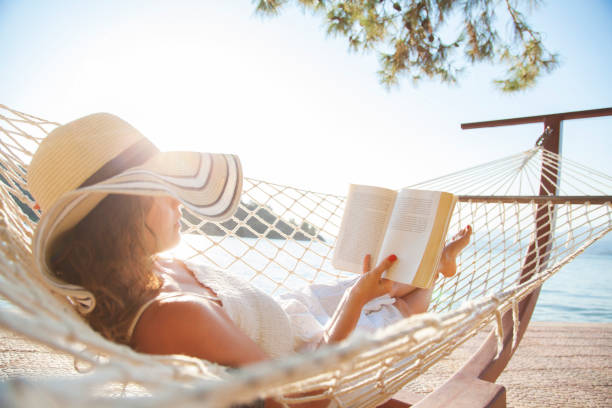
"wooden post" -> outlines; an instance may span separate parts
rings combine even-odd
[[[547,265],[555,221],[554,216],[555,212],[554,205],[546,203],[539,203],[536,208],[536,227],[534,239],[530,244],[521,270],[520,281],[522,283],[530,279],[532,275],[545,269]],[[513,322],[512,311],[508,311],[502,318],[503,330],[505,335],[503,341],[503,349],[497,358],[497,338],[495,333],[491,333],[481,348],[479,359],[469,361],[474,363],[471,372],[482,380],[494,382],[504,370],[515,351],[512,347],[513,343]],[[550,161],[542,160],[539,196],[554,196],[558,193],[559,170],[558,161],[555,156],[560,153],[561,145],[561,119],[555,116],[544,118],[544,129],[542,147],[555,155]],[[516,344],[518,346],[527,328],[537,302],[541,288],[539,286],[519,303],[519,325]]]

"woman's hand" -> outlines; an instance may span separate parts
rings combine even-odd
[[[370,269],[370,263],[371,259],[370,255],[366,255],[363,264],[363,273],[357,281],[344,295],[326,328],[324,336],[322,340],[326,343],[334,343],[345,339],[355,328],[359,319],[363,307],[371,300],[387,293],[391,290],[393,282],[387,279],[382,279],[382,273],[389,269],[397,259],[396,255],[391,255],[382,262],[374,269]]]
[[[382,278],[382,274],[390,268],[397,259],[397,255],[391,255],[384,260],[375,268],[371,269],[370,265],[371,261],[371,256],[369,254],[364,257],[362,274],[360,278],[350,290],[350,296],[360,303],[363,306],[373,299],[384,295],[390,292],[393,282],[390,280]]]

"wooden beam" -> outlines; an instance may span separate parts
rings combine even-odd
[[[561,121],[565,120],[580,119],[607,116],[612,116],[612,107],[598,109],[588,110],[569,112],[552,114],[515,118],[478,122],[465,123],[461,124],[461,129],[470,129],[494,127],[527,124],[545,122],[547,119]]]
[[[500,203],[512,203],[516,202],[526,204],[531,203],[546,204],[544,203],[559,204],[595,204],[599,205],[608,203],[612,203],[612,196],[483,196],[461,195],[457,197],[460,202],[465,202]]]

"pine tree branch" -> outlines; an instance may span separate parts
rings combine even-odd
[[[522,90],[534,85],[541,76],[554,70],[558,65],[558,56],[546,50],[541,40],[541,36],[528,25],[522,13],[508,0],[504,0],[505,10],[513,27],[514,37],[508,41],[504,40],[495,29],[497,0],[294,0],[294,3],[321,15],[326,22],[328,35],[346,37],[350,51],[373,51],[378,54],[381,68],[378,73],[380,81],[387,88],[399,85],[399,77],[408,76],[415,83],[427,78],[453,84],[468,65],[486,61],[508,66],[505,78],[493,80],[500,90],[510,92]],[[268,15],[277,15],[288,0],[255,0],[257,14]],[[461,32],[456,39],[446,43],[441,34],[446,24],[457,16],[463,22]],[[463,51],[465,62],[458,61],[454,58],[459,50]],[[531,5],[536,5],[538,0],[523,0]]]

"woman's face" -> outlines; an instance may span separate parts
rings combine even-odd
[[[180,240],[180,220],[181,216],[180,207],[180,202],[174,198],[168,197],[154,197],[152,205],[145,217],[145,223],[154,235],[153,239],[155,250],[154,252],[161,252],[172,248],[178,244]]]

